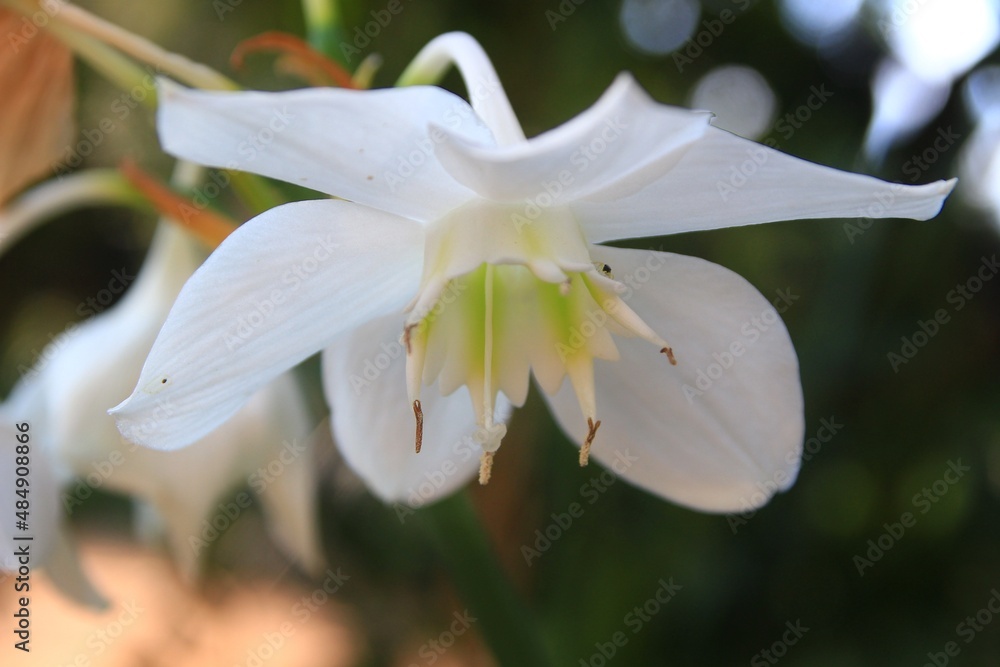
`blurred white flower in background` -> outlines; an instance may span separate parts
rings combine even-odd
[[[0,479],[13,500],[26,499],[28,507],[23,525],[15,522],[13,517],[0,523],[0,538],[7,547],[0,556],[0,572],[6,572],[12,577],[28,575],[37,568],[46,572],[62,594],[85,605],[97,608],[103,607],[107,602],[92,585],[79,564],[74,543],[62,512],[56,463],[47,444],[45,431],[34,417],[43,415],[44,405],[41,383],[34,382],[25,385],[0,406],[0,427],[9,439],[0,458]],[[19,434],[25,436],[28,454],[17,454],[19,441],[14,437]],[[30,553],[26,560],[18,556],[23,547]],[[18,484],[19,477],[28,480],[27,486]],[[26,490],[24,495],[16,496],[15,491]]]
[[[975,129],[963,147],[959,163],[960,174],[964,180],[963,195],[969,202],[988,213],[1000,232],[1000,66],[989,66],[976,71],[968,79],[963,91],[963,97],[967,108],[975,123]]]
[[[214,540],[229,527],[250,504],[249,494],[237,495],[239,504],[232,501],[235,492],[249,487],[260,500],[268,526],[281,548],[312,573],[323,565],[314,497],[316,486],[313,431],[298,384],[288,373],[261,387],[231,421],[182,452],[167,454],[143,448],[123,440],[106,410],[130,392],[146,356],[181,287],[200,264],[206,252],[192,236],[169,221],[160,223],[144,264],[121,300],[110,308],[66,330],[15,387],[1,408],[6,419],[29,423],[40,482],[32,490],[36,498],[58,498],[56,509],[70,513],[98,489],[127,494],[141,504],[135,515],[139,534],[147,539],[165,538],[182,574],[192,579]],[[49,516],[38,529],[56,542],[63,520]],[[26,224],[20,215],[0,219],[1,224],[15,219],[20,233],[47,213],[42,206]],[[148,427],[171,413],[169,402],[158,405]],[[58,583],[68,559],[60,550],[60,567],[48,566]],[[56,196],[47,199],[55,211],[64,208]]]
[[[802,42],[811,45],[820,45],[825,41],[847,29],[857,17],[865,0],[781,0],[780,4],[781,18],[791,33]]]
[[[882,0],[875,3],[876,27],[891,53],[878,69],[872,82],[873,112],[865,140],[865,153],[871,161],[880,162],[894,145],[910,138],[938,114],[947,102],[953,83],[995,48],[1000,40],[1000,8],[996,0]]]

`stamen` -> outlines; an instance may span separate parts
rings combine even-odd
[[[559,284],[559,289],[560,295],[564,296],[568,296],[571,290],[571,280],[567,280]]]
[[[584,277],[584,282],[594,299],[611,319],[631,333],[652,343],[660,348],[661,353],[666,354],[672,366],[677,364],[670,344],[656,333],[625,303],[623,299],[607,290],[605,285],[598,284],[603,277]]]
[[[600,419],[595,422],[592,418],[588,418],[587,420],[589,431],[586,439],[581,448],[579,458],[579,465],[583,467],[587,466],[589,461],[589,453],[597,432],[601,424]]]
[[[491,476],[494,454],[492,451],[487,451],[482,454],[480,463],[479,482],[482,485],[486,485],[489,481]]]
[[[418,326],[418,324],[409,324],[404,327],[403,338],[407,354],[412,354],[411,337],[411,333],[412,329]]]
[[[415,453],[419,454],[422,446],[423,428],[423,414],[420,400],[413,400],[413,409],[416,420],[415,443]]]

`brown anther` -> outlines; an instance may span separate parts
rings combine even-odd
[[[580,450],[579,463],[581,467],[587,466],[589,461],[589,453],[597,432],[601,424],[600,420],[595,421],[589,417],[587,421],[589,430],[587,437]]]
[[[675,366],[677,365],[677,361],[674,355],[672,348],[668,347],[664,347],[659,351],[664,354],[668,357],[670,364]]]
[[[412,350],[411,345],[411,330],[417,326],[417,324],[411,324],[404,327],[403,338],[404,342],[407,352],[407,354],[411,354]]]
[[[422,446],[423,428],[423,416],[420,399],[413,401],[413,409],[416,420],[415,445],[415,452],[419,454]]]
[[[479,475],[479,483],[482,485],[486,485],[489,481],[491,476],[494,453],[492,452],[484,452],[481,457]]]

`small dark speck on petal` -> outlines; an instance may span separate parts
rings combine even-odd
[[[375,178],[374,177],[373,175],[368,175],[366,178],[366,180],[371,181]]]
[[[166,384],[168,382],[167,378],[162,378],[161,383],[162,384]]]

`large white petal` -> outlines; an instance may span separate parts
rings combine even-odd
[[[775,491],[788,488],[797,476],[803,435],[803,402],[796,355],[786,330],[773,306],[746,280],[726,269],[700,259],[666,253],[594,247],[594,258],[613,267],[616,278],[631,286],[631,293],[624,296],[629,306],[672,345],[678,364],[672,367],[649,343],[637,338],[616,338],[622,359],[615,362],[595,361],[597,415],[603,421],[590,454],[635,484],[665,498],[699,510],[721,512],[744,510],[764,504]],[[578,445],[587,435],[586,424],[568,382],[549,402],[560,424]]]
[[[679,233],[785,220],[847,217],[928,219],[936,215],[955,184],[955,179],[918,186],[900,185],[819,165],[796,158],[710,126],[701,139],[690,147],[673,169],[635,194],[621,199],[616,192],[596,193],[591,197],[571,204],[590,242]]]
[[[184,446],[204,436],[237,411],[257,388],[329,344],[339,334],[381,315],[402,309],[415,293],[422,270],[423,228],[418,223],[347,202],[324,200],[292,203],[270,210],[245,224],[227,238],[185,285],[153,346],[132,396],[112,410],[122,434],[133,442],[166,449]]]
[[[420,454],[414,452],[415,418],[406,390],[406,351],[400,339],[404,324],[404,317],[392,316],[374,321],[337,340],[323,353],[323,371],[325,391],[331,406],[334,438],[349,465],[366,483],[373,493],[386,502],[397,502],[416,508],[448,494],[471,479],[478,469],[482,442],[468,390],[464,386],[445,398],[440,395],[436,384],[424,388],[420,396],[424,417],[423,445]],[[504,422],[509,414],[509,406],[501,394],[495,418]]]
[[[278,93],[250,92],[206,92],[190,90],[161,79],[158,125],[162,145],[167,152],[204,165],[258,173],[415,219],[432,220],[473,196],[442,169],[434,154],[434,144],[443,138],[430,132],[430,124],[442,125],[474,141],[491,144],[492,134],[464,100],[440,88],[422,87],[360,91],[337,89],[310,89]]]
[[[542,208],[553,204],[545,195],[557,202],[567,202],[596,191],[620,197],[631,194],[669,170],[709,126],[710,114],[661,105],[652,100],[627,73],[622,73],[593,107],[561,126],[525,142],[503,146],[485,145],[453,131],[440,130],[447,139],[437,147],[438,158],[453,177],[486,198],[503,201],[526,199],[540,200]]]

